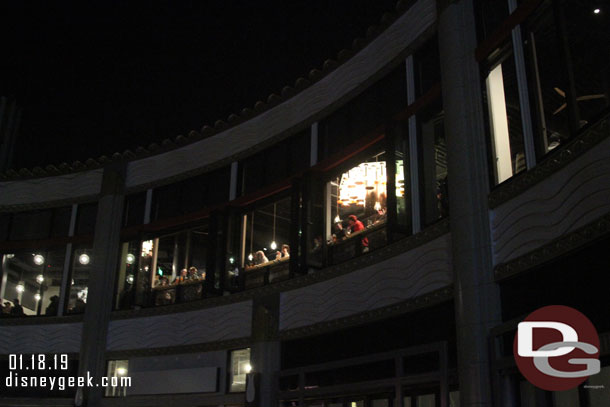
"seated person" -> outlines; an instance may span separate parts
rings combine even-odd
[[[187,280],[199,280],[201,279],[198,272],[197,268],[193,266],[191,266],[188,270]]]
[[[57,295],[53,295],[50,299],[50,303],[49,304],[45,310],[45,315],[49,315],[53,316],[57,315],[58,311],[59,303],[59,298]]]
[[[172,284],[178,284],[183,282],[187,280],[188,274],[188,273],[187,269],[182,269],[180,273],[180,275],[176,276],[176,277],[172,282]]]
[[[10,311],[10,315],[19,317],[20,316],[25,316],[25,314],[23,308],[20,304],[19,300],[17,299],[15,299],[11,302],[13,302],[13,306],[11,310]]]
[[[349,224],[348,229],[351,233],[355,233],[364,230],[365,228],[362,222],[358,219],[356,215],[350,215],[348,218],[348,222]],[[367,253],[369,244],[368,239],[367,237],[362,237],[361,239],[361,243],[362,251]]]
[[[289,245],[285,244],[284,243],[281,247],[281,251],[277,251],[276,254],[276,260],[279,260],[283,258],[285,259],[290,257],[290,249]]]
[[[264,252],[259,250],[255,253],[254,258],[255,265],[258,265],[263,264],[269,262],[268,258],[265,256]]]
[[[378,210],[377,211],[377,216],[374,223],[376,224],[379,223],[385,222],[387,219],[387,208],[383,207]]]

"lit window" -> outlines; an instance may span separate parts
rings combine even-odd
[[[246,388],[246,375],[252,371],[252,367],[250,363],[250,347],[249,348],[232,351],[231,350],[230,357],[231,364],[230,365],[230,392],[243,392]]]
[[[121,379],[128,376],[129,370],[129,360],[109,360],[108,363],[107,375],[108,379],[108,387],[106,387],[105,397],[121,397],[127,395],[127,387],[121,385]]]

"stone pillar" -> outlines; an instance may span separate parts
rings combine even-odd
[[[279,317],[279,294],[277,293],[254,299],[253,308],[252,333],[251,364],[254,372],[260,374],[260,407],[273,407],[278,405],[277,393],[278,391],[278,374],[280,366]]]
[[[461,406],[492,406],[492,399],[487,336],[491,327],[500,323],[501,319],[498,286],[494,283],[488,206],[489,180],[480,74],[474,55],[476,40],[473,0],[439,1],[438,34],[442,82],[442,91],[448,147],[448,174],[453,264],[455,280],[455,307],[458,367]]]
[[[117,269],[120,244],[120,232],[122,220],[124,199],[124,188],[126,167],[125,163],[112,163],[104,169],[96,221],[87,303],[84,316],[79,365],[79,374],[85,376],[89,373],[95,380],[99,380],[106,375],[106,365],[105,356],[108,328],[112,306],[115,277]],[[90,407],[100,405],[104,390],[102,387],[79,390],[76,397],[75,404]]]

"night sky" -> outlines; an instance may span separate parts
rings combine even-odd
[[[24,110],[14,167],[19,168],[81,160],[156,142],[202,128],[254,104],[287,85],[292,86],[299,76],[305,77],[312,68],[320,69],[325,59],[335,58],[341,48],[350,48],[354,38],[365,36],[366,28],[378,22],[385,11],[394,11],[396,0],[252,1],[124,1],[82,2],[49,1],[41,2],[12,0],[0,2],[0,95],[14,97]]]

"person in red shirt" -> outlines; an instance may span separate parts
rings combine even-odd
[[[362,222],[354,215],[350,215],[348,218],[348,229],[349,229],[351,233],[354,233],[364,230],[365,228]],[[369,242],[367,237],[362,237],[361,242],[362,250],[363,252],[367,252],[369,248]]]

